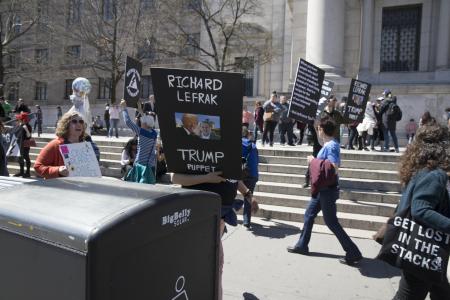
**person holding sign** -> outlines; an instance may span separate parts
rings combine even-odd
[[[339,197],[339,186],[338,179],[335,179],[335,183],[319,189],[318,195],[312,195],[311,199],[305,213],[304,227],[297,243],[294,246],[286,248],[288,252],[306,255],[310,254],[308,246],[310,241],[314,220],[321,210],[323,213],[323,217],[328,228],[334,233],[342,247],[346,253],[345,257],[339,261],[349,265],[353,265],[359,262],[362,258],[362,254],[354,242],[350,238],[341,226],[337,217],[336,202]],[[317,156],[317,160],[328,160],[332,165],[336,176],[340,165],[340,146],[338,142],[334,137],[337,125],[333,119],[326,117],[321,120],[318,129],[319,138],[323,140],[323,146]],[[314,159],[313,155],[307,157],[308,163],[312,169],[311,163]]]
[[[449,183],[450,165],[450,150],[449,130],[432,119],[429,123],[418,129],[414,140],[407,148],[400,161],[400,180],[405,189],[396,212],[402,212],[410,206],[411,215],[415,222],[435,230],[434,238],[436,242],[443,240],[450,244],[450,200],[447,188]],[[435,282],[419,278],[417,274],[403,269],[398,291],[393,299],[425,299],[429,292],[431,299],[450,299],[450,285],[446,279],[440,282]],[[435,245],[431,242],[425,247],[417,247],[422,250],[433,249]],[[427,254],[435,252],[426,250]],[[435,235],[440,231],[440,237]],[[421,263],[422,267],[427,264]],[[414,257],[420,255],[418,252]]]
[[[155,150],[156,146],[157,132],[153,129],[154,123],[154,119],[152,116],[143,114],[140,102],[138,102],[138,110],[141,115],[141,128],[129,118],[126,101],[122,99],[120,103],[122,110],[123,119],[127,125],[138,137],[138,141],[137,152],[133,167],[125,177],[125,180],[134,182],[152,184],[156,183],[156,154]]]
[[[60,145],[67,144],[84,142],[85,141],[89,142],[90,141],[98,160],[100,155],[98,148],[86,134],[86,126],[87,126],[80,113],[76,111],[72,111],[63,115],[60,121],[58,122],[56,130],[56,138],[47,144],[40,152],[34,165],[34,169],[38,175],[46,179],[56,178],[69,176],[69,171],[64,164],[64,160],[60,151]]]

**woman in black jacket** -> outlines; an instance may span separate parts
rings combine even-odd
[[[412,216],[415,222],[440,231],[444,234],[450,235],[450,200],[448,188],[448,175],[450,171],[450,144],[448,128],[440,125],[432,118],[429,122],[418,129],[414,140],[407,148],[400,162],[400,181],[405,187],[399,206],[397,210],[401,211],[410,207]],[[393,300],[423,300],[429,292],[431,300],[437,300],[450,299],[450,286],[447,280],[440,282],[427,281],[403,269],[398,291]]]

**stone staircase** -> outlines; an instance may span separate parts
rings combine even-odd
[[[376,231],[387,219],[393,212],[400,199],[400,193],[401,187],[397,178],[397,162],[400,156],[394,153],[388,153],[342,150],[341,154],[340,183],[340,198],[337,203],[338,216],[342,225],[347,228],[369,231]],[[262,148],[258,143],[260,158],[260,177],[255,191],[255,195],[260,203],[260,210],[256,216],[268,219],[275,219],[294,222],[303,222],[304,214],[310,198],[310,188],[301,188],[306,170],[306,157],[311,154],[311,147],[306,146],[288,147],[275,146]],[[120,178],[120,159],[122,150],[126,140],[107,139],[94,136],[94,140],[101,151],[101,169],[104,176]],[[31,149],[30,154],[33,163],[42,147],[52,139],[49,137],[36,138],[37,147]],[[17,163],[9,162],[9,169],[11,174],[17,173],[19,168]],[[320,214],[315,224],[325,224]]]
[[[337,203],[338,216],[343,227],[372,231],[376,231],[387,219],[393,212],[400,199],[400,193],[401,188],[397,178],[397,162],[399,158],[398,154],[341,150],[341,167],[339,171],[340,179],[340,198]],[[303,189],[299,186],[304,182],[304,175],[306,171],[306,157],[311,154],[310,148],[286,147],[263,148],[259,147],[260,159],[260,177],[256,189],[255,194],[260,204],[260,209],[257,216],[269,219],[278,219],[286,221],[303,222],[304,214],[310,198],[310,188]],[[325,224],[320,214],[316,220],[316,224]]]

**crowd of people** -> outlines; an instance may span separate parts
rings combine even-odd
[[[379,146],[379,151],[390,151],[390,138],[393,143],[393,151],[400,152],[396,131],[396,124],[403,116],[395,96],[387,88],[377,100],[368,102],[362,122],[354,122],[343,117],[345,98],[340,101],[333,95],[322,101],[324,106],[317,116],[316,122],[304,123],[289,118],[289,102],[286,96],[279,96],[275,91],[265,103],[257,101],[253,113],[244,105],[242,116],[242,160],[243,180],[225,179],[220,171],[202,175],[172,174],[171,181],[185,188],[215,192],[221,196],[222,204],[220,235],[224,234],[227,225],[237,226],[236,211],[243,207],[243,227],[252,228],[251,218],[258,208],[258,204],[253,196],[259,177],[258,169],[259,157],[257,145],[258,133],[262,133],[261,144],[273,147],[275,128],[279,129],[281,145],[302,145],[305,133],[314,150],[307,158],[308,167],[303,188],[311,186],[311,198],[306,211],[302,231],[296,244],[286,248],[291,253],[308,255],[314,221],[320,210],[329,229],[334,233],[346,254],[340,262],[350,265],[357,265],[364,255],[341,226],[337,217],[336,201],[339,197],[339,184],[340,152],[342,147],[370,151]],[[450,171],[449,150],[450,108],[446,112],[448,128],[440,125],[428,111],[421,116],[418,125],[413,118],[404,126],[409,145],[400,162],[400,178],[405,190],[398,209],[410,205],[415,218],[438,230],[450,233],[450,208],[448,175]],[[125,99],[117,104],[106,104],[103,119],[98,115],[92,121],[92,133],[105,129],[108,137],[119,137],[118,124],[121,117],[134,134],[125,146],[121,154],[121,176],[123,180],[141,183],[152,184],[167,171],[162,143],[155,128],[157,113],[152,95],[147,103],[140,103],[133,119],[129,115]],[[63,114],[59,106],[55,138],[42,149],[33,165],[37,175],[46,179],[70,176],[66,166],[59,149],[60,145],[84,142],[90,143],[99,162],[100,150],[86,131],[87,125],[82,114],[73,111]],[[43,119],[41,108],[37,105],[34,113],[20,100],[14,108],[2,98],[0,114],[0,133],[6,129],[1,121],[7,121],[11,114],[15,114],[18,142],[20,153],[19,161],[20,172],[14,176],[30,177],[31,162],[29,152],[33,145],[32,134],[37,129],[38,136],[42,133]],[[427,282],[404,270],[395,299],[410,299],[411,295],[420,295],[418,299],[423,299],[430,291],[433,299],[441,299],[450,293],[448,282],[436,284]],[[210,120],[197,121],[197,115],[183,114],[179,130],[183,134],[203,139],[216,139]],[[0,149],[0,175],[8,176],[6,150],[2,145]],[[223,270],[223,247],[220,243],[220,278]],[[344,127],[348,129],[348,142],[341,146]],[[242,194],[244,201],[236,200],[238,191]],[[34,128],[29,124],[32,115],[35,121]],[[294,128],[298,129],[299,137],[294,134]],[[0,134],[0,144],[5,144]],[[219,278],[220,297],[222,286]]]

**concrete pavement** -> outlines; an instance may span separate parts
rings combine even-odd
[[[249,232],[244,226],[228,227],[229,231],[223,238],[224,243],[225,261],[223,280],[224,292],[224,300],[246,299],[253,300],[330,300],[365,300],[392,299],[397,289],[401,271],[373,258],[378,254],[380,246],[370,239],[354,238],[354,236],[367,237],[364,231],[348,231],[363,254],[364,258],[359,267],[352,267],[339,263],[338,258],[345,254],[335,237],[329,233],[325,226],[315,225],[315,231],[312,236],[310,246],[311,256],[304,256],[286,252],[286,246],[294,244],[299,236],[299,223],[271,221],[265,221],[261,219],[255,219],[253,228]]]

